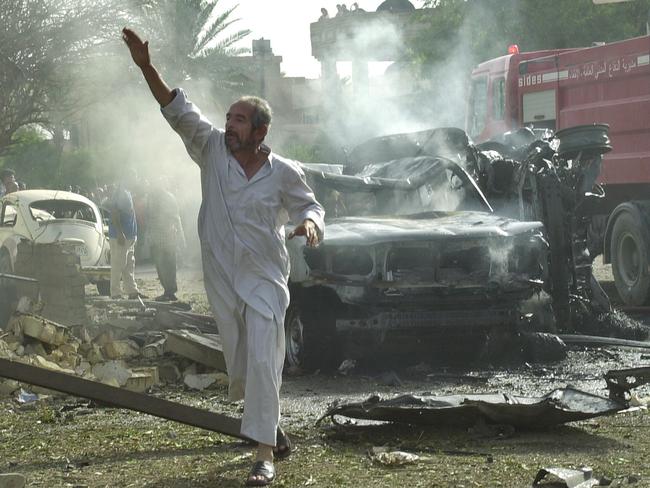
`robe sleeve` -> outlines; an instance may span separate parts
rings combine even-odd
[[[178,88],[173,90],[175,97],[170,103],[161,108],[161,112],[170,125],[180,136],[190,156],[199,166],[204,167],[204,160],[203,155],[209,139],[214,134],[219,134],[219,131],[203,116],[198,108],[190,101],[186,97],[185,92]]]
[[[325,212],[321,204],[317,201],[313,192],[306,182],[304,173],[296,164],[286,166],[286,172],[283,182],[283,201],[289,215],[290,219],[295,225],[299,225],[306,219],[312,220],[316,225],[318,232],[319,238],[322,242],[324,235],[324,218]]]

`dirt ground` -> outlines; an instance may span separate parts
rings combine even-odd
[[[650,352],[609,347],[601,349],[572,348],[566,360],[551,364],[459,370],[425,367],[397,367],[354,370],[346,375],[336,374],[285,375],[282,393],[283,424],[298,446],[289,460],[277,462],[278,477],[273,486],[358,487],[528,487],[541,467],[577,468],[588,465],[597,477],[612,481],[611,486],[650,486],[650,441],[647,434],[650,418],[643,409],[536,431],[509,431],[481,426],[466,428],[354,424],[335,426],[328,421],[316,427],[315,423],[333,400],[360,401],[375,393],[384,396],[424,392],[440,394],[495,392],[519,395],[540,396],[555,388],[569,385],[604,396],[608,395],[602,375],[608,370],[649,365]],[[27,476],[28,486],[62,487],[241,487],[251,462],[249,446],[225,436],[130,411],[91,406],[88,401],[64,396],[21,405],[12,400],[0,401],[0,473],[19,472]],[[236,415],[241,412],[241,404],[227,403],[225,387],[194,392],[177,386],[153,390],[152,395]],[[180,298],[192,303],[195,312],[207,312],[199,271],[183,270],[180,274]],[[416,463],[391,468],[373,461],[367,452],[377,445],[418,455]],[[152,295],[160,293],[152,268],[143,266],[137,275],[143,292]],[[598,265],[596,272],[608,293],[614,289],[609,268]],[[650,395],[649,388],[639,388],[639,397]]]

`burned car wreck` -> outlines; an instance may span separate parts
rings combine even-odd
[[[382,357],[384,352],[411,359],[438,360],[448,363],[497,358],[514,349],[525,350],[528,332],[570,330],[576,303],[584,307],[597,302],[604,311],[610,304],[591,275],[586,219],[577,211],[594,195],[591,191],[599,172],[602,153],[609,149],[606,126],[565,131],[563,140],[549,132],[538,134],[527,128],[482,146],[474,146],[461,129],[447,128],[375,138],[355,148],[342,165],[305,165],[304,171],[327,212],[326,239],[318,249],[305,248],[295,242],[290,244],[292,301],[285,322],[288,365],[310,369],[336,367],[344,358]],[[530,299],[537,298],[536,314],[529,313]]]
[[[543,289],[547,274],[548,248],[541,222],[517,220],[495,214],[473,177],[455,161],[443,155],[414,155],[403,158],[365,164],[353,174],[342,174],[352,167],[307,165],[304,170],[328,214],[326,238],[319,248],[308,248],[290,243],[292,301],[286,317],[287,363],[309,369],[338,366],[341,359],[385,352],[408,357],[421,354],[423,358],[451,361],[468,352],[476,357],[489,353],[490,341],[486,337],[506,330],[509,335],[527,322],[519,305]]]

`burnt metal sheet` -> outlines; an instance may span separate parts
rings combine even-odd
[[[55,371],[45,369],[6,359],[0,358],[0,376],[73,395],[99,401],[117,407],[136,411],[243,439],[248,439],[240,433],[241,427],[241,420],[212,412],[158,398]]]
[[[504,394],[453,395],[447,396],[417,395],[403,395],[390,399],[382,399],[375,395],[362,402],[333,405],[319,420],[341,416],[358,419],[434,425],[472,425],[479,421],[510,425],[520,428],[539,428],[606,415],[610,415],[627,408],[626,403],[601,397],[568,387],[561,389],[556,389],[541,397],[526,397]]]

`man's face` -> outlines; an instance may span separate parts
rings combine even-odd
[[[16,183],[15,176],[11,174],[6,176],[2,179],[3,186],[6,188],[9,186],[11,186]]]
[[[254,149],[257,147],[266,134],[267,128],[266,125],[253,130],[252,121],[252,117],[255,109],[250,105],[244,102],[237,102],[230,107],[226,115],[225,136],[226,145],[231,152]]]

